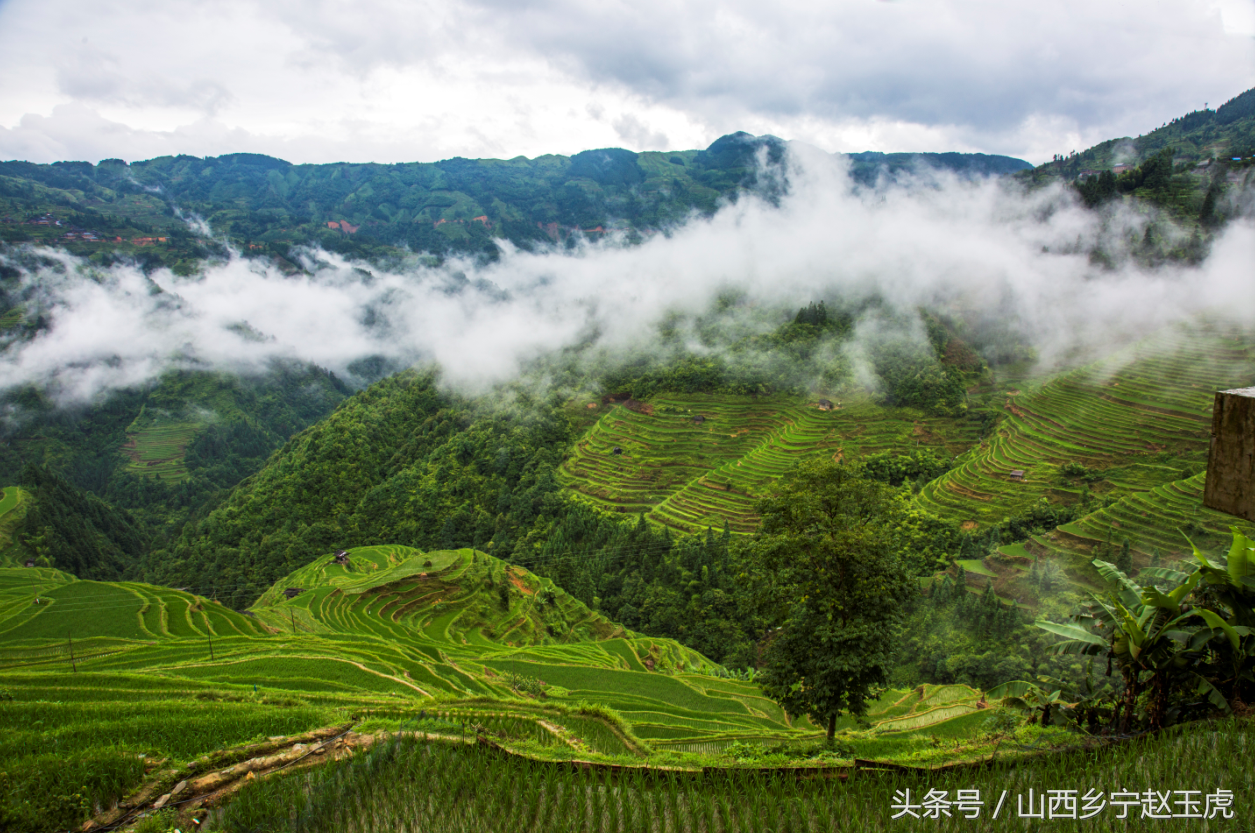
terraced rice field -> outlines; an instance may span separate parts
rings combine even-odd
[[[922,445],[948,455],[963,452],[977,442],[976,424],[960,420],[928,417],[912,409],[880,408],[864,393],[842,400],[840,408],[821,412],[814,402],[794,397],[750,397],[683,395],[658,396],[650,401],[651,414],[612,405],[580,440],[560,471],[564,483],[579,497],[606,511],[646,514],[647,519],[688,533],[722,525],[726,521],[734,532],[750,532],[758,525],[753,506],[768,486],[803,459],[814,456],[849,457]]]
[[[180,482],[188,477],[184,457],[187,446],[202,427],[201,423],[180,421],[151,424],[141,428],[133,428],[127,432],[127,440],[121,451],[129,460],[127,471],[142,477],[155,477],[167,482]]]
[[[541,680],[550,704],[595,703],[615,710],[642,737],[677,750],[752,738],[772,743],[818,737],[818,730],[806,720],[792,720],[751,684],[710,675],[714,668],[704,657],[670,640],[642,637],[615,627],[543,579],[471,550],[424,553],[396,546],[353,549],[345,566],[326,555],[277,584],[247,616],[185,592],[132,583],[85,582],[47,569],[0,568],[0,666],[14,686],[73,688],[86,679],[150,680],[154,694],[163,690],[214,691],[233,696],[286,691],[303,697],[359,697],[380,705],[423,704],[441,696],[442,708],[466,708],[494,714],[535,701],[513,699],[510,682],[517,676]],[[931,726],[973,711],[977,693],[962,687],[887,693],[873,713],[873,722],[918,718],[911,726],[886,726],[884,731]],[[507,607],[487,579],[513,587]],[[286,588],[301,590],[288,599]]]
[[[0,564],[7,562],[15,563],[22,557],[22,553],[11,549],[13,533],[17,526],[25,516],[26,504],[30,497],[26,491],[16,486],[8,486],[3,489],[3,494],[0,498]]]
[[[950,724],[967,724],[974,717],[985,718],[981,692],[962,685],[925,685],[909,690],[890,689],[883,692],[878,700],[870,704],[864,722],[868,727],[866,731],[872,737],[889,736],[898,740],[919,733],[945,733]],[[770,745],[786,740],[798,743],[814,743],[820,736],[819,732],[801,733],[790,739],[738,729],[716,729],[713,721],[706,721],[705,732],[692,731],[704,721],[695,721],[690,724],[654,723],[633,720],[634,731],[656,748],[703,754],[718,754],[734,743],[755,742]],[[855,731],[861,724],[847,715],[839,720],[838,729]],[[765,701],[767,709],[779,709],[772,701]]]
[[[8,792],[0,797],[0,821],[33,830],[78,828],[88,812],[76,795],[105,808],[138,785],[146,773],[140,755],[184,760],[216,749],[358,720],[364,731],[419,725],[453,741],[481,733],[508,747],[551,757],[671,765],[683,754],[717,755],[731,743],[813,744],[822,733],[807,720],[790,719],[752,684],[713,676],[709,661],[677,643],[624,632],[538,577],[471,550],[424,553],[400,547],[367,547],[350,551],[347,566],[327,554],[275,585],[250,612],[236,612],[191,593],[139,584],[80,581],[50,568],[0,568],[0,663],[7,700],[1,714]],[[871,711],[872,727],[852,734],[863,757],[917,754],[937,737],[975,738],[985,720],[970,688],[951,686],[887,692]],[[516,692],[514,683],[540,680],[544,699]]]
[[[1033,555],[1055,557],[1074,564],[1086,562],[1096,556],[1105,556],[1108,544],[1118,549],[1127,537],[1135,571],[1151,565],[1157,554],[1164,567],[1172,560],[1190,557],[1190,541],[1206,553],[1225,552],[1231,540],[1230,528],[1237,527],[1249,536],[1255,535],[1255,525],[1230,515],[1202,506],[1205,473],[1190,478],[1171,482],[1146,491],[1130,494],[1111,506],[1032,539],[1025,548]]]
[[[1124,497],[1166,486],[1205,466],[1214,391],[1248,385],[1255,381],[1255,345],[1248,339],[1228,333],[1170,331],[1090,366],[1059,376],[1033,388],[1007,394],[1001,406],[1005,415],[994,438],[965,454],[956,468],[926,486],[917,499],[922,508],[975,529],[1024,512],[1039,500],[1068,503],[1078,500],[1086,484],[1063,477],[1059,467],[1075,462],[1100,472],[1102,480],[1092,486],[1095,493]],[[1025,473],[1022,481],[1010,476],[1016,469]]]

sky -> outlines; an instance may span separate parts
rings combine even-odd
[[[1058,0],[1052,3],[999,0],[776,0],[602,0],[449,0],[437,3],[408,0],[219,0],[207,4],[172,0],[0,0],[0,158],[40,162],[259,152],[298,162],[434,161],[454,156],[510,158],[615,146],[639,151],[700,148],[734,130],[778,135],[829,151],[956,151],[1006,154],[1039,163],[1110,138],[1139,135],[1191,110],[1218,105],[1255,85],[1255,0]]]

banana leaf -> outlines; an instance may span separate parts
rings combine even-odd
[[[1103,579],[1111,584],[1115,584],[1119,588],[1118,595],[1121,602],[1127,607],[1133,607],[1141,603],[1142,588],[1134,582],[1130,578],[1111,563],[1100,560],[1094,560],[1092,564]]]
[[[1197,693],[1206,695],[1212,704],[1226,713],[1231,713],[1232,710],[1228,702],[1221,692],[1207,679],[1196,673],[1194,676],[1198,682]]]
[[[1049,622],[1035,622],[1035,626],[1048,632],[1061,636],[1067,637],[1071,643],[1075,643],[1105,648],[1108,644],[1107,640],[1078,625],[1060,624]]]
[[[1222,631],[1228,638],[1235,652],[1240,650],[1240,635],[1237,628],[1228,624],[1217,614],[1212,611],[1200,608],[1195,612],[1201,616],[1210,628]],[[1249,633],[1250,629],[1242,627],[1241,630]]]
[[[1247,538],[1235,527],[1231,527],[1233,541],[1227,559],[1227,565],[1230,578],[1235,586],[1243,584],[1244,580],[1255,573],[1255,552],[1252,548],[1255,544]]]

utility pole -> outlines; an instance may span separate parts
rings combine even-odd
[[[77,674],[76,662],[73,651],[72,640],[71,634],[67,633],[67,639],[69,647],[70,658],[72,663],[73,673]]]
[[[214,659],[214,653],[212,643],[212,635],[209,621],[206,610],[205,614],[206,632],[209,644],[209,648],[212,662]]]

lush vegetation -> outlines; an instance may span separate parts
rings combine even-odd
[[[242,153],[202,159],[188,156],[164,157],[130,164],[114,159],[99,162],[0,163],[0,240],[53,242],[102,262],[122,256],[137,259],[149,269],[164,265],[187,273],[199,260],[223,255],[221,242],[190,231],[181,217],[198,215],[249,255],[271,257],[282,269],[298,269],[289,258],[291,247],[310,244],[364,258],[392,258],[412,250],[436,255],[471,253],[495,259],[501,239],[524,248],[573,245],[576,240],[621,231],[633,240],[669,229],[695,212],[708,214],[749,188],[772,196],[777,177],[758,177],[759,152],[770,167],[781,164],[784,144],[780,139],[738,133],[720,138],[705,150],[636,153],[614,148],[509,160],[455,158],[434,163],[296,165],[263,155]],[[948,154],[862,154],[852,157],[854,177],[870,183],[879,175],[921,165],[954,170],[966,175],[992,175],[1022,169],[1028,164],[1008,157],[952,153]]]
[[[589,609],[548,580],[472,550],[423,552],[393,546],[351,549],[344,564],[329,553],[276,583],[245,616],[202,596],[150,585],[81,581],[47,568],[0,568],[0,665],[5,670],[0,715],[6,726],[5,790],[0,817],[7,830],[57,830],[108,808],[147,778],[172,787],[181,767],[203,773],[242,759],[243,750],[202,758],[215,750],[358,720],[362,732],[420,728],[448,737],[481,734],[518,751],[549,760],[588,759],[695,769],[739,744],[785,745],[785,763],[810,761],[819,730],[804,720],[792,720],[751,683],[730,678],[702,656],[675,642],[633,634]],[[952,685],[886,692],[869,705],[863,725],[842,721],[844,753],[944,760],[990,745],[979,737],[977,691]],[[958,742],[942,749],[928,740],[937,732]]]
[[[783,614],[771,617],[781,624],[768,638],[760,672],[762,690],[793,714],[807,714],[814,723],[827,726],[827,740],[831,742],[841,715],[864,716],[870,698],[886,684],[895,646],[894,637],[912,588],[909,575],[891,543],[900,508],[890,487],[859,477],[853,465],[830,462],[803,466],[788,476],[760,506],[763,516],[761,532],[749,550],[764,605]]]
[[[259,468],[288,437],[328,413],[351,391],[333,375],[314,367],[275,365],[266,373],[253,378],[199,371],[171,372],[147,388],[115,391],[94,404],[62,407],[34,387],[8,390],[0,397],[13,416],[0,430],[0,477],[6,483],[20,483],[34,499],[13,516],[0,556],[6,563],[24,563],[29,557],[86,578],[139,577],[153,553],[162,551],[188,518],[219,501],[224,493]]]
[[[1238,206],[1226,206],[1225,193],[1250,182],[1250,172],[1255,166],[1255,89],[1243,92],[1215,110],[1193,111],[1135,139],[1112,139],[1080,152],[1073,151],[1018,176],[1035,184],[1061,179],[1072,183],[1086,205],[1097,208],[1126,196],[1166,210],[1176,218],[1203,230],[1217,226],[1234,213]],[[1178,256],[1198,257],[1198,241],[1173,242],[1149,239],[1143,241],[1142,254],[1151,258],[1173,253]]]
[[[848,780],[783,778],[761,771],[719,772],[704,778],[633,770],[620,775],[567,770],[537,762],[500,757],[488,749],[412,740],[389,743],[347,763],[257,783],[243,792],[211,829],[227,831],[334,831],[457,830],[461,831],[602,829],[613,831],[653,830],[676,833],[705,830],[748,831],[1023,830],[1031,813],[1048,820],[1044,790],[1078,789],[1074,817],[1081,817],[1081,796],[1102,794],[1103,804],[1091,800],[1089,821],[1065,821],[1066,809],[1059,804],[1049,825],[1065,830],[1192,830],[1241,830],[1249,821],[1241,799],[1254,785],[1249,768],[1235,764],[1247,758],[1255,733],[1249,721],[1232,721],[1146,738],[1113,748],[1037,757],[1010,765],[929,774],[865,771]],[[1141,797],[1151,788],[1179,801],[1172,789],[1201,790],[1194,813],[1211,815],[1209,821],[1170,818],[1181,805],[1169,804],[1165,819],[1149,821],[1141,815]],[[1022,732],[1005,736],[1003,748],[1048,748],[1050,733]],[[921,802],[932,790],[946,808],[926,818]],[[964,811],[953,804],[962,789],[977,800]],[[1207,806],[1206,795],[1219,797]],[[1000,796],[1010,799],[999,809]]]
[[[663,320],[648,352],[610,356],[586,346],[535,360],[519,381],[474,398],[448,391],[433,368],[360,374],[352,388],[319,368],[278,364],[254,379],[185,371],[69,409],[34,388],[7,390],[0,456],[0,722],[5,726],[0,828],[61,830],[103,811],[143,783],[160,793],[197,768],[225,767],[282,736],[353,723],[361,733],[429,733],[247,788],[215,824],[226,830],[429,827],[435,815],[461,829],[500,829],[507,822],[677,830],[887,828],[895,789],[920,786],[919,774],[863,773],[763,790],[764,768],[843,768],[862,758],[924,766],[1017,759],[1019,769],[935,774],[928,788],[1057,789],[1062,772],[1105,790],[1177,788],[1161,755],[1196,762],[1212,787],[1250,792],[1249,774],[1222,758],[1248,759],[1247,704],[1254,694],[1251,525],[1200,507],[1212,391],[1255,383],[1252,334],[1203,322],[1153,333],[1121,352],[1063,373],[1035,371],[1030,348],[1003,327],[919,310],[919,321],[900,322],[879,299],[827,298],[796,311],[755,307],[730,293],[705,312]],[[509,162],[454,160],[429,166],[291,166],[259,156],[0,167],[0,196],[10,207],[73,206],[75,221],[157,234],[177,198],[283,266],[287,245],[309,240],[358,255],[391,256],[399,245],[490,254],[502,236],[525,246],[573,240],[593,223],[643,236],[749,188],[775,199],[779,181],[755,178],[754,158],[780,162],[780,142],[737,135],[673,158],[611,150]],[[1223,220],[1225,177],[1182,170],[1183,145],[1145,143],[1137,168],[1082,180],[1079,197],[1101,213],[1122,200],[1145,200],[1198,223],[1200,237]],[[1233,147],[1251,118],[1248,93],[1216,111],[1163,128],[1179,138],[1213,131],[1198,153]],[[36,338],[43,326],[17,273],[4,265],[0,320],[8,339]],[[172,230],[166,243],[118,244],[150,262],[190,269],[214,247]],[[923,330],[921,338],[866,337],[857,344],[881,385],[856,383],[850,354],[858,322],[873,319],[884,333]],[[1227,716],[1111,749],[1095,738]],[[638,767],[607,786],[555,761]],[[1034,759],[1033,753],[1075,747],[1085,756]],[[423,783],[423,792],[376,789],[379,782]],[[8,225],[46,237],[56,227]],[[160,199],[129,183],[162,185]],[[704,766],[726,780],[695,780]]]

